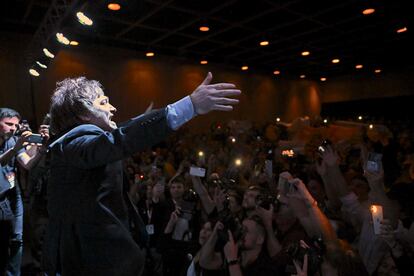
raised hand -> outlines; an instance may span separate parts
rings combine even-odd
[[[212,76],[211,72],[209,72],[203,82],[194,90],[190,96],[194,107],[195,112],[200,115],[205,114],[213,110],[228,111],[233,111],[233,105],[238,104],[239,100],[230,98],[228,97],[240,95],[242,93],[238,88],[237,90],[235,85],[231,83],[221,83],[211,84]]]
[[[228,235],[229,239],[227,243],[225,244],[224,249],[224,254],[227,260],[227,261],[234,260],[238,258],[238,247],[237,243],[235,243],[233,236],[230,230],[228,230]]]
[[[329,145],[325,147],[325,150],[322,154],[321,152],[322,161],[324,164],[330,167],[337,165],[339,158],[338,154],[335,151],[330,145]]]
[[[24,144],[27,143],[28,137],[33,134],[32,133],[31,131],[24,131],[19,138],[18,138],[14,147],[17,150],[21,150],[19,149],[23,148]]]

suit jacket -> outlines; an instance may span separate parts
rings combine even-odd
[[[94,125],[85,124],[74,128],[51,144],[51,176],[48,189],[48,210],[50,218],[44,249],[44,261],[45,271],[50,275],[54,275],[58,272],[64,275],[141,275],[144,264],[144,258],[141,249],[134,241],[129,230],[127,207],[123,197],[123,177],[122,160],[135,152],[148,148],[164,139],[172,130],[167,126],[166,112],[164,108],[133,119],[123,126],[111,132],[106,132]]]

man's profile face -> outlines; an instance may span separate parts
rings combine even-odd
[[[109,98],[102,93],[101,96],[97,97],[93,102],[93,106],[95,110],[96,111],[89,115],[89,123],[93,124],[101,128],[106,131],[110,131],[116,129],[117,127],[116,123],[112,120],[112,116],[113,118],[115,111],[116,113],[116,108],[109,103]]]
[[[6,117],[1,119],[0,120],[0,136],[12,136],[17,129],[18,129],[19,123],[19,119],[16,117]]]

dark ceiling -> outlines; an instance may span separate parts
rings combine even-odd
[[[387,1],[345,0],[339,1],[301,0],[283,1],[261,0],[250,1],[234,0],[158,0],[112,1],[120,3],[122,7],[120,11],[111,11],[106,8],[109,1],[99,0],[83,1],[57,0],[53,1],[39,0],[14,0],[2,5],[0,32],[11,32],[26,33],[33,36],[32,45],[37,43],[37,47],[30,49],[33,58],[41,54],[40,47],[54,42],[55,31],[61,31],[72,40],[77,40],[82,45],[106,45],[136,50],[143,53],[149,49],[157,54],[185,58],[196,63],[205,58],[211,63],[219,64],[239,70],[242,65],[249,65],[249,71],[272,74],[273,70],[281,70],[280,76],[298,77],[301,73],[311,78],[330,77],[351,74],[374,74],[374,69],[380,68],[384,71],[397,71],[412,68],[414,46],[411,38],[413,14],[408,1]],[[76,20],[75,13],[81,9],[95,21],[92,27],[81,26]],[[363,15],[361,11],[368,7],[375,8],[375,14]],[[198,28],[202,24],[207,24],[211,29],[207,32],[200,32]],[[365,68],[356,73],[355,64],[363,64]],[[258,46],[261,40],[269,40],[269,46]],[[395,31],[403,26],[409,30],[401,34]],[[303,50],[311,51],[308,57],[300,56]],[[332,58],[340,58],[340,64],[332,64]]]

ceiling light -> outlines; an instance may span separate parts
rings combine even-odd
[[[340,61],[340,60],[336,58],[332,60],[332,63],[339,63]]]
[[[155,56],[155,53],[153,52],[147,52],[146,55],[147,57],[151,57]]]
[[[78,12],[76,15],[78,19],[79,23],[83,24],[81,25],[85,25],[89,26],[93,25],[93,21],[82,12]]]
[[[202,26],[200,26],[199,29],[201,32],[205,32],[209,31],[209,27],[204,25]]]
[[[43,48],[43,51],[46,56],[50,58],[54,58],[55,57],[54,54],[51,53],[47,48]]]
[[[327,78],[323,77],[322,77],[319,79],[323,82],[327,80]]]
[[[36,65],[37,64],[42,68],[46,69],[48,67],[44,64],[43,64],[38,61],[36,61]]]
[[[116,11],[120,10],[121,8],[120,4],[116,3],[109,3],[107,7],[108,7],[109,10]]]
[[[249,69],[249,67],[247,66],[243,66],[242,65],[241,70],[245,71]]]
[[[361,12],[365,15],[369,15],[374,13],[375,11],[375,9],[373,8],[368,8],[366,9],[365,9]]]
[[[359,64],[354,67],[357,69],[362,69],[363,67],[363,65],[361,64]]]
[[[30,69],[29,72],[31,75],[37,77],[41,75],[38,73],[39,72],[34,69]]]
[[[242,163],[241,158],[240,160],[239,158],[235,160],[235,164],[236,166],[240,166]]]
[[[78,46],[79,44],[79,42],[75,41],[70,41],[70,45],[74,46]]]
[[[407,31],[408,30],[407,27],[404,27],[399,29],[395,32],[399,33],[402,33]]]
[[[269,45],[269,41],[262,41],[258,44],[260,44],[260,46],[265,46]]]
[[[69,45],[70,43],[69,39],[65,37],[62,33],[56,33],[56,37],[58,42],[65,45]]]
[[[377,73],[381,73],[381,69],[377,69],[373,72]]]
[[[306,78],[306,75],[300,75],[301,80],[302,79]]]
[[[303,56],[307,56],[310,55],[310,52],[308,51],[304,51],[300,54]]]
[[[200,63],[201,64],[203,65],[208,64],[208,61],[206,60],[201,60]]]
[[[279,75],[281,72],[278,70],[276,70],[272,73],[275,75]]]

